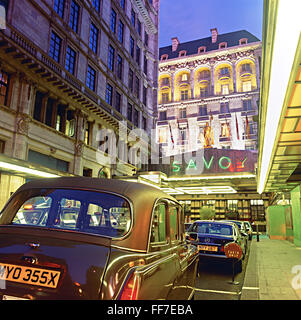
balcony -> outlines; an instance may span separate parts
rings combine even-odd
[[[253,73],[250,65],[248,64],[244,64],[246,65],[242,65],[240,71],[240,78],[244,79],[250,77]]]
[[[223,70],[222,68],[218,74],[218,80],[223,81],[228,80],[232,77],[231,76],[230,72],[228,68],[224,68]]]
[[[170,80],[168,78],[165,78],[161,79],[159,84],[160,90],[169,89],[170,87]]]
[[[200,73],[197,78],[198,83],[201,84],[205,84],[210,82],[210,72],[200,72]]]

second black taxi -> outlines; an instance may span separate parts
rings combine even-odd
[[[240,272],[242,271],[242,259],[244,259],[246,250],[245,245],[245,241],[240,232],[237,225],[232,222],[217,221],[205,220],[198,220],[193,223],[187,232],[189,241],[198,247],[199,254],[201,259],[208,259],[218,261],[227,261],[232,262],[233,259],[228,258],[225,252],[225,248],[228,244],[232,243],[236,243],[241,248],[243,253],[241,258],[235,261],[237,271]]]

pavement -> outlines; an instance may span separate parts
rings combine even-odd
[[[301,300],[301,248],[286,240],[271,240],[267,235],[260,235],[259,240],[253,236],[250,249],[248,262],[241,294],[241,300]]]

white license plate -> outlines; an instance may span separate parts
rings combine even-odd
[[[56,288],[60,277],[60,271],[58,271],[24,266],[2,263],[0,263],[0,280],[4,280],[26,284],[34,285],[51,288]]]
[[[218,247],[216,246],[211,246],[199,245],[198,248],[199,250],[208,251],[212,251],[216,252],[218,251]]]

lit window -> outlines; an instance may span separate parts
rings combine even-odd
[[[136,15],[134,10],[132,8],[131,13],[131,22],[134,27],[135,25]]]
[[[204,87],[200,88],[200,96],[201,98],[206,97],[210,96],[209,95],[209,90],[208,86],[206,87]]]
[[[92,0],[92,4],[96,11],[99,12],[100,12],[100,0]]]
[[[54,9],[57,14],[62,18],[63,18],[64,14],[64,0],[55,0],[54,3]]]
[[[52,32],[50,41],[49,56],[57,62],[59,62],[60,58],[61,43],[62,41],[61,39],[56,33]]]
[[[4,73],[5,72],[0,71],[0,105],[6,105],[7,101],[7,94],[8,90],[9,78],[8,74]]]
[[[167,141],[167,132],[166,128],[159,128],[159,143],[166,143]]]
[[[118,36],[118,38],[119,42],[123,43],[124,25],[123,23],[120,19],[119,21]]]
[[[186,118],[187,114],[186,116],[186,108],[182,108],[181,110],[180,108],[180,118]]]
[[[114,58],[115,50],[110,44],[109,46],[108,62],[108,68],[112,71],[114,71]]]
[[[96,26],[92,23],[91,22],[90,37],[89,46],[91,50],[95,53],[97,53],[98,34],[98,30]]]
[[[244,81],[242,84],[243,88],[243,92],[247,92],[252,90],[251,81]]]
[[[116,29],[116,13],[114,9],[111,9],[111,22],[110,27],[112,32],[115,33]]]
[[[117,55],[117,77],[120,79],[122,79],[122,74],[123,60],[121,56],[119,55]]]
[[[184,81],[188,81],[188,75],[187,74],[183,74],[181,78],[183,82]]]
[[[66,64],[65,66],[66,70],[72,74],[74,74],[75,68],[76,56],[76,52],[68,46],[67,48],[66,59]]]
[[[107,84],[106,89],[106,102],[110,105],[112,105],[112,95],[113,89],[111,85],[109,84]]]
[[[96,76],[96,72],[92,67],[88,66],[87,75],[87,79],[86,84],[88,88],[94,91],[95,90]]]
[[[78,28],[79,12],[80,8],[78,4],[74,1],[73,0],[71,1],[71,5],[70,16],[69,25],[73,31],[77,33],[78,32]]]
[[[228,95],[229,93],[229,85],[222,85],[221,87],[222,91],[222,95]]]
[[[163,104],[166,103],[170,102],[169,101],[169,93],[162,93],[161,99]]]
[[[181,93],[181,100],[188,100],[188,90],[182,90]]]

